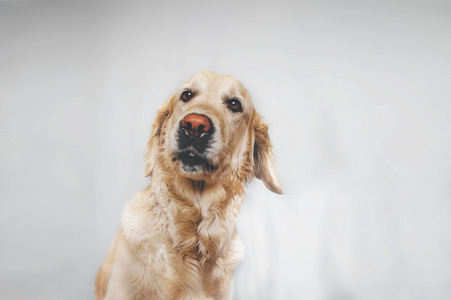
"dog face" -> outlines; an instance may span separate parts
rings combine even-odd
[[[195,179],[201,179],[218,171],[227,169],[233,157],[242,155],[245,151],[248,129],[253,111],[252,103],[246,89],[234,78],[227,76],[217,76],[206,72],[197,74],[188,80],[176,94],[173,109],[173,113],[169,121],[168,144],[170,153],[183,175]]]
[[[150,176],[157,161],[161,161],[165,169],[172,174],[176,174],[189,179],[210,182],[232,174],[250,180],[254,175],[263,180],[266,186],[276,193],[281,192],[275,170],[273,157],[266,124],[262,120],[255,110],[248,92],[241,83],[232,77],[217,74],[210,72],[201,72],[188,79],[182,86],[164,105],[158,114],[148,146],[148,151],[146,155],[147,167],[146,173]]]

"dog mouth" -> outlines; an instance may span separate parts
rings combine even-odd
[[[215,127],[210,119],[205,115],[194,113],[190,113],[181,120],[175,138],[176,145],[173,160],[176,164],[186,175],[191,176],[198,177],[198,175],[206,175],[219,168],[212,162],[213,152],[212,154],[213,144],[213,137],[215,133]]]
[[[200,171],[209,172],[216,171],[218,167],[210,163],[208,159],[199,154],[195,149],[189,149],[179,152],[172,160],[177,163],[178,162],[183,170],[188,173],[196,173]]]

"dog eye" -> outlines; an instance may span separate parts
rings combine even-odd
[[[242,112],[242,107],[240,101],[236,99],[231,99],[227,101],[227,107],[234,112]]]
[[[194,97],[194,93],[188,90],[186,91],[184,91],[181,95],[181,96],[180,100],[184,102],[188,102],[189,101]]]

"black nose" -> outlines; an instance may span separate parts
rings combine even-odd
[[[202,137],[211,130],[212,126],[211,122],[208,117],[200,114],[191,113],[186,116],[181,122],[181,126],[185,134],[191,138],[200,138]]]

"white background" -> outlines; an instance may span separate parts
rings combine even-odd
[[[449,299],[451,295],[451,1],[419,1],[141,1],[104,2],[94,1],[2,1],[0,7],[1,192],[0,221],[0,299],[93,299],[93,279],[119,227],[122,208],[128,199],[147,184],[143,176],[145,147],[157,108],[191,75],[204,69],[235,76],[248,88],[258,111],[266,118],[277,157],[278,167],[285,194],[280,197],[266,190],[259,180],[250,185],[237,227],[246,246],[246,256],[235,272],[235,299]]]

